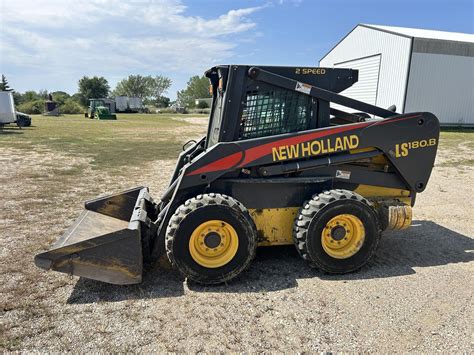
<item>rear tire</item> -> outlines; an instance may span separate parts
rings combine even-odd
[[[181,274],[191,280],[203,284],[217,284],[231,280],[246,269],[255,255],[257,244],[256,227],[247,209],[239,202],[231,197],[222,194],[210,193],[197,196],[188,200],[176,210],[175,214],[171,217],[166,234],[165,245],[168,258]]]
[[[381,237],[381,232],[376,212],[365,198],[353,192],[345,190],[331,190],[313,196],[301,209],[296,219],[293,234],[295,245],[300,255],[312,265],[328,273],[346,273],[354,271],[366,264],[375,252]]]

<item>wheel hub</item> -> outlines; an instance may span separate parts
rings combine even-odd
[[[217,248],[221,243],[221,236],[216,232],[209,232],[204,238],[204,244],[209,248]]]
[[[339,225],[335,226],[337,227],[332,228],[331,232],[331,236],[334,240],[339,241],[343,239],[346,235],[346,229],[343,227]]]
[[[196,227],[192,233],[189,242],[189,251],[194,261],[200,265],[209,268],[215,268],[220,267],[230,262],[234,257],[237,252],[238,246],[238,236],[234,228],[229,224],[221,220],[209,220]]]
[[[321,243],[324,250],[331,257],[338,259],[345,259],[354,255],[359,251],[363,244],[365,239],[365,229],[363,223],[357,216],[350,214],[342,214],[334,217],[327,222],[326,225],[321,234]]]

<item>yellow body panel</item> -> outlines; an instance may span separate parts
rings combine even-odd
[[[288,207],[286,208],[256,209],[249,209],[250,214],[256,225],[259,238],[258,246],[287,245],[293,245],[293,227],[296,216],[300,207]],[[364,185],[360,185],[353,191],[370,200],[398,199],[410,206],[411,203],[410,191],[383,187]]]
[[[378,199],[376,200],[385,199],[397,199],[409,205],[411,204],[410,190],[406,190],[390,188],[376,186],[366,185],[360,185],[353,191],[370,200]]]
[[[258,246],[283,245],[289,245],[293,244],[292,234],[293,224],[299,209],[299,207],[290,207],[286,208],[260,209],[250,209],[249,212],[256,225],[259,238]]]

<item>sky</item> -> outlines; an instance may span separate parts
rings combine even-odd
[[[474,33],[474,0],[244,0],[237,1],[219,0],[0,0],[0,72],[6,76],[11,87],[20,93],[29,90],[65,91],[71,94],[77,92],[77,82],[83,76],[105,76],[113,90],[117,82],[131,74],[169,76],[174,83],[166,95],[174,100],[177,90],[183,89],[191,76],[200,75],[207,69],[217,64],[254,64],[308,66],[317,66],[322,56],[359,23],[420,28],[455,32]]]

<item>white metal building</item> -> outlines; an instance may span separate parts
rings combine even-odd
[[[359,69],[359,81],[341,94],[385,108],[395,104],[398,112],[407,112],[428,111],[434,113],[444,126],[474,126],[474,34],[469,34],[376,25],[359,24],[328,52],[320,61],[319,65],[323,67],[338,67]]]

